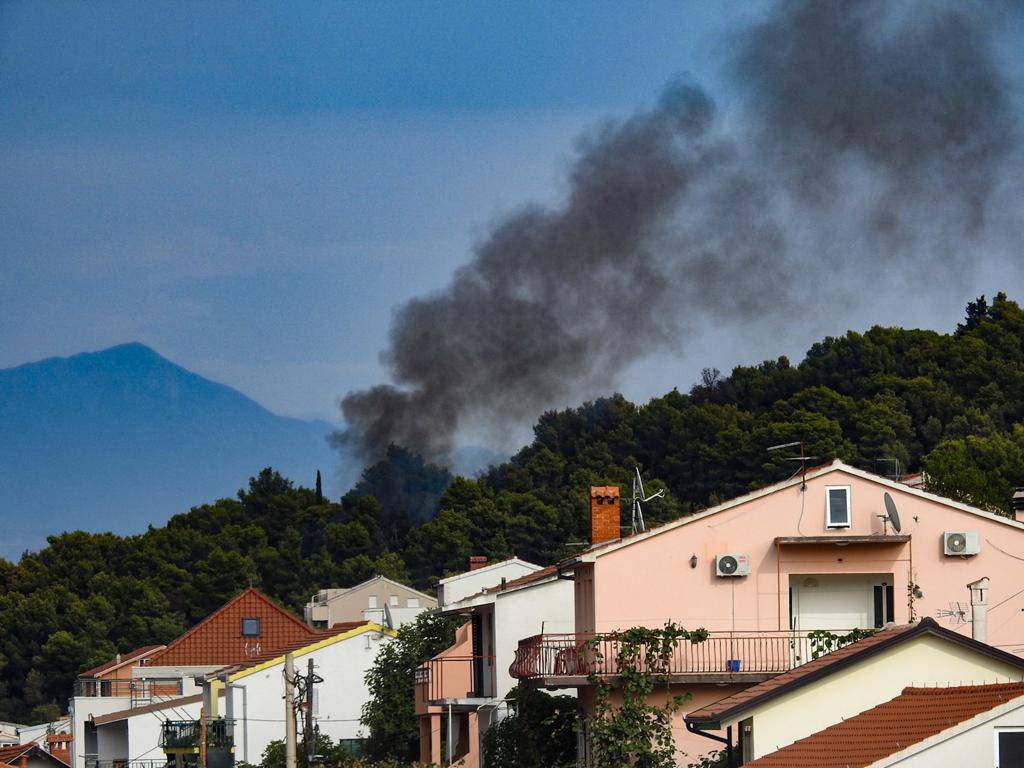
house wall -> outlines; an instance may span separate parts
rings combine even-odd
[[[69,711],[73,737],[72,744],[72,768],[85,768],[85,755],[91,748],[87,743],[85,734],[86,722],[95,716],[99,716],[127,709],[131,706],[130,697],[75,697],[70,700]]]
[[[571,633],[575,631],[574,608],[574,582],[566,580],[555,579],[528,587],[496,594],[494,616],[496,691],[497,698],[504,698],[517,682],[509,673],[509,668],[514,660],[519,640],[532,635],[544,633]]]
[[[754,757],[759,757],[896,697],[908,686],[993,683],[1022,679],[1021,670],[934,636],[921,636],[792,691],[753,710],[753,737]]]
[[[413,619],[424,610],[436,607],[436,600],[404,586],[381,580],[376,580],[358,589],[348,590],[328,600],[326,607],[328,615],[328,627],[340,622],[372,620],[383,624],[383,612],[386,605],[391,608],[391,614],[396,628],[402,624]],[[390,606],[391,597],[398,597],[398,606]],[[371,606],[371,597],[376,599],[376,606]],[[410,605],[411,600],[419,605]]]
[[[333,740],[365,738],[367,734],[359,722],[362,706],[370,697],[364,677],[382,646],[392,639],[381,632],[368,631],[305,653],[295,653],[294,660],[296,671],[305,674],[308,660],[313,658],[316,672],[324,681],[316,686],[318,705],[315,719],[322,733]],[[281,662],[231,676],[228,696],[232,697],[233,715],[236,721],[235,732],[236,760],[258,764],[267,745],[284,737],[283,666]]]
[[[516,560],[495,564],[472,571],[468,571],[453,577],[441,580],[438,587],[438,600],[441,607],[476,594],[487,588],[498,586],[503,578],[510,581],[540,570],[540,566]]]
[[[895,622],[906,623],[913,613],[947,622],[939,613],[954,601],[970,605],[966,584],[986,575],[991,578],[988,642],[1012,651],[1024,647],[1024,595],[1013,598],[1024,576],[1024,526],[1003,524],[836,469],[808,482],[804,493],[798,484],[600,556],[594,564],[594,621],[597,632],[639,625],[658,625],[671,618],[690,628],[704,627],[710,630],[774,630],[790,628],[788,589],[790,575],[869,573],[893,574],[895,582]],[[776,552],[775,536],[861,535],[882,533],[883,493],[892,494],[911,542],[903,545],[785,546]],[[852,527],[836,531],[825,528],[825,488],[831,485],[851,486]],[[967,559],[942,555],[942,532],[948,530],[978,532],[982,553]],[[721,579],[715,575],[715,554],[741,553],[750,555],[751,575]],[[909,603],[907,585],[913,580],[925,595]],[[688,562],[694,553],[698,561],[695,569]],[[957,630],[969,635],[969,624]]]
[[[98,757],[100,761],[125,760],[130,759],[127,721],[118,721],[96,727]]]
[[[960,768],[990,768],[998,765],[995,735],[998,729],[1024,729],[1024,705],[988,719],[979,718],[976,725],[945,740],[935,737],[926,741],[928,746],[903,757],[897,755],[875,764],[880,767],[897,766],[901,768],[933,768],[937,766],[956,766]]]
[[[172,710],[165,710],[160,712],[135,715],[127,719],[128,752],[130,759],[153,760],[164,760],[165,754],[159,746],[160,742],[162,721],[166,719],[187,720],[199,719],[202,703],[195,702],[177,706]]]

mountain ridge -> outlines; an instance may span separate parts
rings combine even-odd
[[[74,528],[134,533],[208,498],[233,495],[261,466],[273,466],[300,478],[313,478],[320,468],[327,493],[337,492],[338,457],[325,440],[334,427],[325,421],[310,421],[277,415],[236,389],[194,373],[139,342],[128,342],[96,351],[30,362],[0,370],[0,463],[8,469],[0,477],[0,519],[6,532],[0,544],[0,556],[12,558],[25,549],[42,546],[47,535]]]

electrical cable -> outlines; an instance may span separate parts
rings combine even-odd
[[[1002,549],[991,541],[990,539],[986,538],[986,542],[995,549],[1001,553],[1007,556],[1017,560],[1024,561],[1024,557],[1018,556],[1006,551]]]

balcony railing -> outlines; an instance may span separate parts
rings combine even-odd
[[[165,721],[162,725],[160,745],[163,749],[170,751],[177,750],[198,750],[202,742],[203,723],[198,720],[187,720],[185,721]],[[215,719],[208,721],[205,725],[207,748],[230,748],[233,744],[233,730],[234,720]]]
[[[133,678],[101,679],[83,679],[74,681],[73,693],[75,697],[123,697],[132,699],[131,706],[148,704],[155,700],[164,700],[181,696],[183,692],[183,685],[181,679],[172,679],[160,680]]]
[[[448,656],[431,659],[416,669],[415,678],[419,699],[426,702],[444,699],[471,698],[484,698],[493,695],[493,687],[491,680],[494,660],[494,656]]]
[[[86,756],[85,764],[86,768],[167,768],[169,760],[165,759],[158,760],[99,760]]]
[[[823,650],[821,641],[808,638],[808,631],[791,631],[711,632],[706,640],[696,643],[684,639],[677,642],[668,663],[660,671],[673,676],[729,675],[755,674],[770,675],[787,671],[811,659]],[[509,669],[510,675],[521,680],[615,676],[618,671],[619,641],[616,634],[577,633],[536,635],[520,641],[515,658]]]

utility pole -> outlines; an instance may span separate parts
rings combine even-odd
[[[293,655],[290,651],[285,655],[284,674],[285,698],[285,768],[296,768],[296,727],[294,703],[294,678]]]
[[[207,760],[207,719],[205,709],[201,707],[200,711],[199,746],[199,764],[200,768],[206,768]]]
[[[315,678],[314,669],[314,661],[311,656],[308,661],[305,689],[305,703],[304,738],[307,760],[307,766],[312,766],[316,752],[316,741],[314,736],[313,721],[314,683]]]

